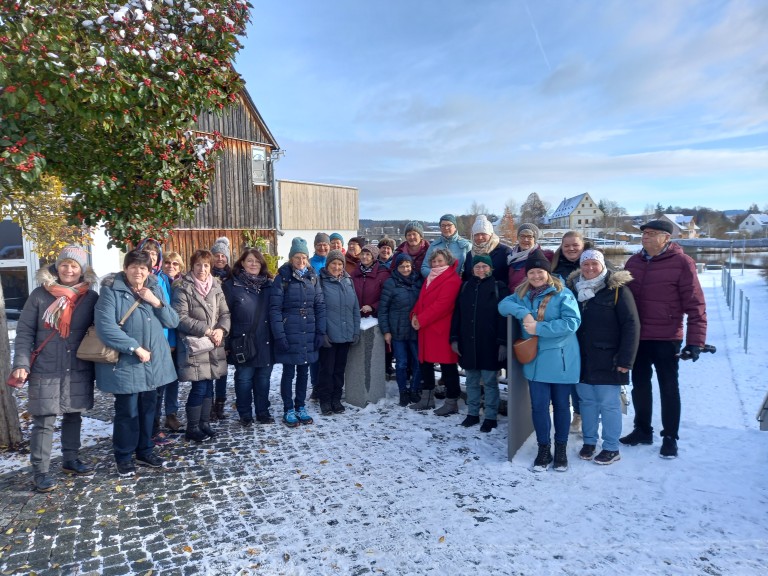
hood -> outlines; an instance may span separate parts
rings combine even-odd
[[[44,287],[50,286],[58,281],[57,271],[54,264],[39,269],[36,274],[36,280],[38,284]],[[90,266],[86,266],[81,277],[88,283],[91,288],[96,288],[99,283],[98,277]]]
[[[155,242],[158,246],[158,260],[156,265],[152,269],[152,273],[155,274],[159,273],[162,269],[163,258],[163,254],[162,243],[156,239],[148,237],[141,241],[137,247],[137,249],[142,250],[145,244],[149,241]]]

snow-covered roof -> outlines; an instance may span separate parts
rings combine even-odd
[[[564,199],[551,215],[548,217],[551,219],[562,217],[566,217],[573,213],[574,211],[587,194],[586,193],[570,198]]]
[[[664,217],[671,221],[672,223],[677,225],[680,229],[688,229],[693,221],[695,230],[700,228],[695,224],[693,216],[688,216],[681,214],[664,214]]]
[[[768,226],[768,214],[751,214],[748,216],[750,216],[757,221],[760,225],[764,226]]]

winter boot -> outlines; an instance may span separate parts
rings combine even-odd
[[[410,398],[410,403],[416,403],[420,401],[421,395],[421,391],[419,390],[415,390],[411,389],[409,394]]]
[[[409,409],[421,410],[425,410],[430,408],[434,408],[435,404],[434,399],[433,390],[422,390],[420,398],[416,403],[409,405]]]
[[[461,426],[466,427],[470,427],[478,424],[480,420],[479,421],[479,416],[467,415],[465,419],[461,422]]]
[[[399,396],[399,406],[403,407],[407,406],[410,402],[410,394],[407,389],[406,391],[400,391]]]
[[[186,406],[186,412],[187,420],[185,436],[187,440],[191,440],[197,442],[203,442],[209,438],[200,430],[199,426],[202,407],[200,406]]]
[[[214,406],[215,416],[216,414],[216,419],[221,420],[225,420],[226,416],[224,411],[225,405],[225,399],[216,398]]]
[[[173,413],[174,414],[167,414],[165,420],[165,427],[170,430],[176,432],[180,430],[182,426],[177,417],[177,414]]]
[[[493,429],[497,428],[497,420],[485,418],[487,419],[484,419],[480,429],[481,432],[485,433],[489,433]]]
[[[214,430],[211,428],[208,416],[210,412],[210,408],[212,403],[212,398],[204,398],[203,401],[200,420],[199,428],[201,432],[210,438],[214,438],[216,434]],[[218,406],[219,399],[216,401],[218,405],[214,408],[218,416],[219,415]],[[222,414],[224,401],[222,399],[221,404]],[[221,416],[219,419],[223,419]]]
[[[453,414],[458,413],[458,399],[453,399],[447,398],[442,406],[434,411],[434,414],[438,416],[447,416]]]
[[[564,472],[568,470],[567,449],[567,443],[556,443],[555,448],[554,463],[553,470],[560,472]]]
[[[553,460],[551,452],[550,444],[538,444],[538,453],[533,465],[533,472],[541,472],[546,471],[549,465]]]

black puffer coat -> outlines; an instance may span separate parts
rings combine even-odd
[[[459,342],[459,363],[464,369],[477,370],[497,370],[503,366],[499,359],[499,347],[506,344],[506,329],[507,319],[498,313],[498,303],[510,293],[505,283],[497,281],[492,275],[483,279],[473,276],[462,284],[453,313],[450,338],[450,342]]]
[[[577,332],[580,347],[581,363],[580,382],[590,384],[625,384],[629,382],[629,374],[617,371],[617,367],[632,368],[639,343],[640,323],[634,298],[627,285],[633,280],[631,274],[625,271],[607,273],[604,287],[588,300],[578,303],[581,314],[581,324]],[[575,284],[581,274],[579,269],[568,277],[567,286],[578,296]]]
[[[273,282],[269,278],[258,288],[247,285],[237,278],[231,277],[222,283],[222,287],[230,313],[231,322],[230,339],[249,334],[256,353],[252,359],[237,365],[251,367],[266,367],[274,364],[274,356],[271,331],[269,322],[271,298],[273,290]],[[234,359],[228,356],[228,362],[235,364]]]
[[[418,340],[418,333],[411,326],[410,314],[419,296],[423,281],[418,269],[414,267],[410,276],[405,277],[395,268],[391,271],[391,276],[384,282],[380,299],[378,320],[380,329],[383,334],[392,333],[392,339],[397,341]]]

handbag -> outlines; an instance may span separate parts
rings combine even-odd
[[[209,352],[215,348],[213,341],[207,337],[197,337],[188,335],[184,337],[185,344],[186,344],[188,356],[191,357],[204,353]]]
[[[99,363],[116,364],[119,358],[119,352],[105,344],[97,334],[95,326],[93,324],[87,331],[76,353],[77,358],[81,360]],[[140,300],[136,300],[120,321],[118,325],[122,328],[127,319],[140,304]]]
[[[536,358],[538,349],[538,336],[534,335],[526,339],[521,338],[516,340],[513,345],[513,349],[516,359],[522,364],[527,364],[531,362]],[[553,296],[550,292],[543,298],[538,308],[537,317],[537,321],[543,321],[546,307]]]
[[[251,360],[256,356],[256,352],[252,334],[242,334],[242,335],[231,337],[229,340],[229,363],[234,364],[242,364]]]

